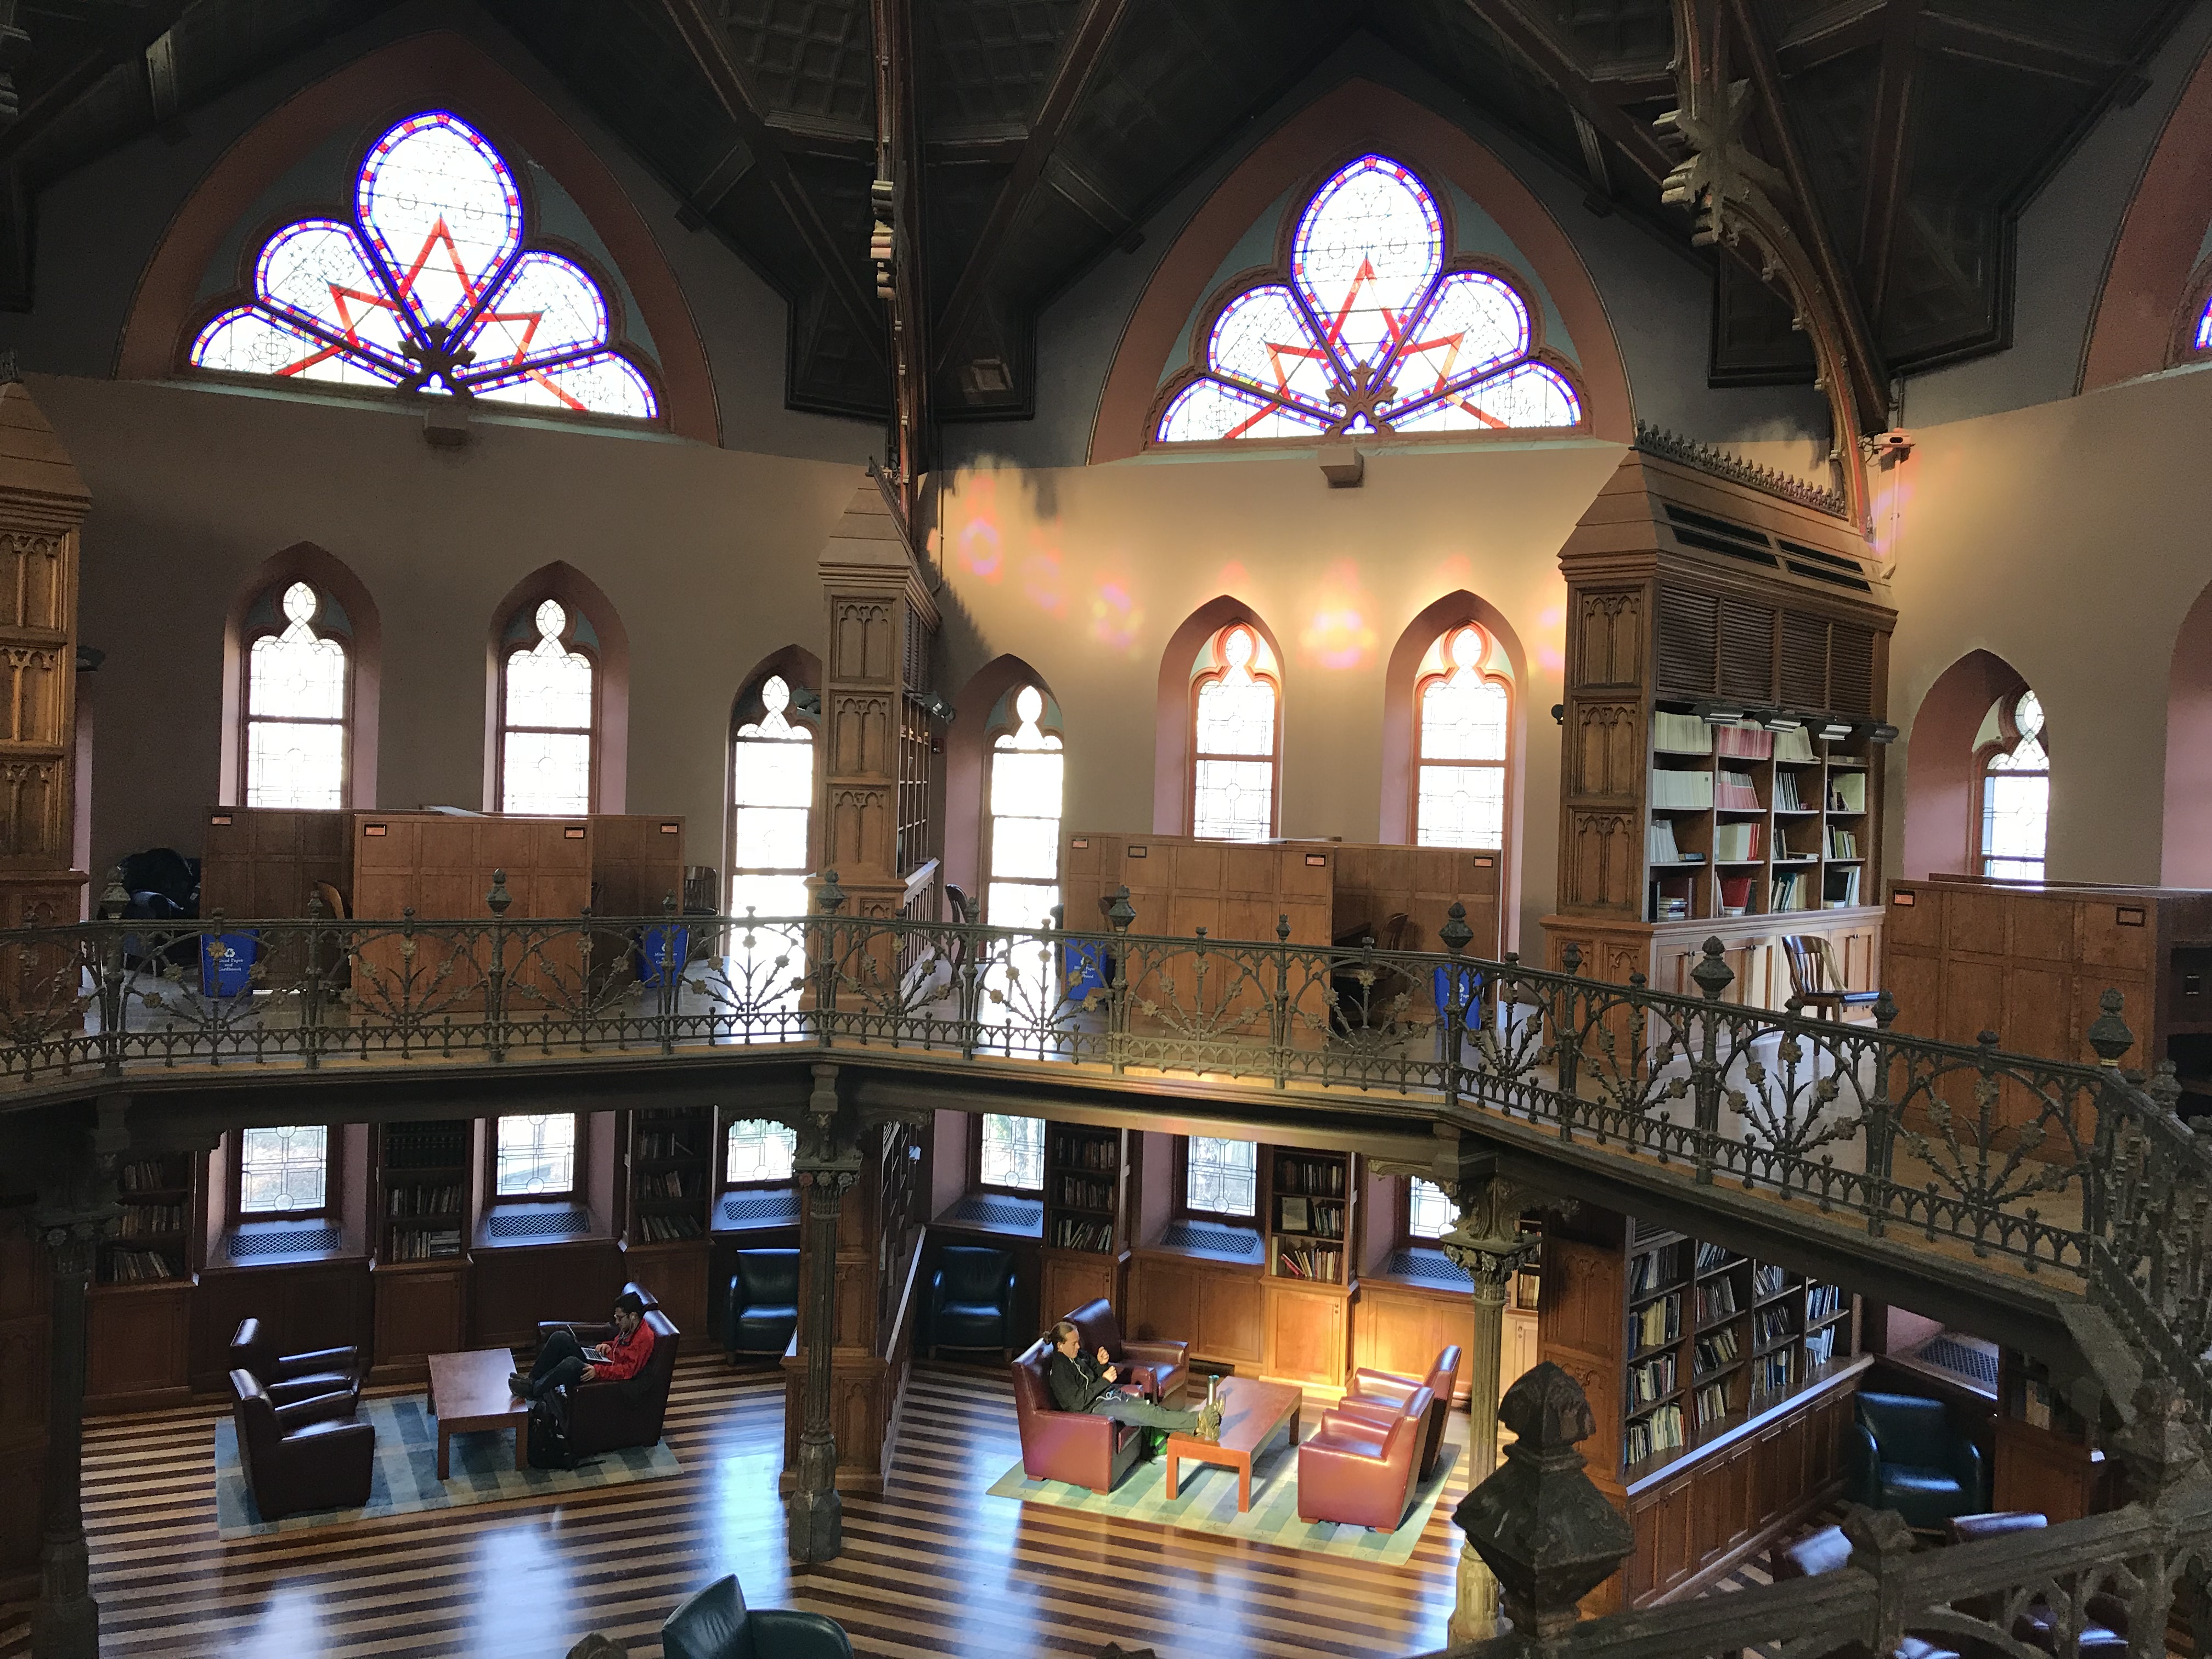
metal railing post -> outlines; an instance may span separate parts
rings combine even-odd
[[[1690,973],[1706,1004],[1698,1018],[1699,1041],[1692,1071],[1697,1147],[1696,1179],[1700,1185],[1711,1184],[1715,1160],[1714,1147],[1717,1139],[1722,1090],[1718,1054],[1718,1012],[1721,996],[1735,977],[1723,959],[1722,942],[1717,936],[1709,936],[1703,945],[1701,958]]]
[[[1128,936],[1136,915],[1127,885],[1119,886],[1106,915],[1115,933],[1114,977],[1109,1000],[1108,1048],[1111,1072],[1117,1076],[1126,1073],[1129,1030]]]
[[[1444,1006],[1439,1010],[1442,1023],[1442,1085],[1446,1111],[1456,1110],[1461,1099],[1460,1078],[1466,1012],[1468,1005],[1460,957],[1474,934],[1467,921],[1464,904],[1455,899],[1448,909],[1446,921],[1439,931],[1439,939],[1447,951]]]
[[[507,945],[504,916],[512,902],[507,889],[503,868],[495,868],[486,901],[493,917],[491,930],[491,960],[486,982],[486,1027],[489,1058],[495,1063],[505,1060],[506,975],[505,955]]]

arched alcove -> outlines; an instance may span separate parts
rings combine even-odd
[[[1905,879],[1924,879],[1934,874],[1970,871],[1978,806],[1976,736],[1995,702],[2027,687],[2026,678],[1996,653],[1978,648],[1954,663],[1932,684],[1915,714],[1905,742],[1905,803],[1902,854],[1897,873]]]
[[[1286,659],[1277,637],[1255,607],[1233,596],[1221,595],[1194,609],[1170,638],[1161,658],[1156,696],[1155,773],[1152,829],[1157,835],[1188,834],[1191,807],[1193,665],[1207,640],[1230,623],[1241,621],[1249,625],[1273,654],[1279,676]],[[1278,769],[1277,811],[1280,810],[1280,767],[1283,757],[1282,716],[1278,714],[1276,760]],[[1284,702],[1287,705],[1290,691],[1284,687]]]
[[[579,620],[589,629],[588,652],[595,668],[591,811],[618,815],[626,810],[629,647],[625,628],[611,600],[595,583],[566,562],[555,561],[524,577],[493,607],[485,639],[484,811],[500,811],[499,754],[504,660],[518,641],[509,637],[516,621],[548,599],[557,601],[570,616],[572,630]]]
[[[371,810],[376,806],[379,711],[382,642],[380,613],[366,586],[343,562],[312,543],[301,541],[264,560],[237,588],[224,619],[220,773],[216,799],[221,805],[244,804],[244,737],[249,622],[258,604],[295,581],[304,581],[335,599],[344,614],[344,643],[348,655],[347,757],[344,796],[348,810]]]
[[[2169,670],[2160,879],[2166,886],[2212,887],[2212,586],[2208,586],[2186,613],[2179,629]]]

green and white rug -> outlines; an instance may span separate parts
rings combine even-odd
[[[450,1445],[451,1479],[441,1482],[436,1474],[437,1427],[422,1394],[364,1399],[360,1414],[374,1426],[376,1437],[369,1502],[362,1508],[313,1511],[264,1522],[255,1507],[239,1460],[234,1418],[217,1419],[215,1446],[218,1534],[227,1540],[310,1528],[397,1515],[519,1498],[551,1497],[634,1481],[669,1478],[681,1473],[678,1461],[666,1443],[592,1456],[572,1470],[515,1469],[513,1431],[458,1433]]]
[[[1285,1434],[1255,1459],[1251,1509],[1240,1514],[1237,1507],[1238,1477],[1234,1468],[1181,1462],[1176,1499],[1165,1498],[1165,1460],[1139,1462],[1112,1492],[1102,1498],[1087,1488],[1048,1480],[1030,1480],[1018,1462],[988,1489],[988,1495],[1385,1565],[1400,1565],[1410,1559],[1433,1509],[1455,1468],[1460,1447],[1447,1443],[1434,1474],[1418,1486],[1408,1511],[1395,1531],[1386,1535],[1357,1526],[1304,1522],[1297,1514],[1297,1459]]]

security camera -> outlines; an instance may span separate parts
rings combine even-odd
[[[1893,428],[1875,434],[1869,440],[1869,453],[1874,459],[1891,458],[1902,459],[1911,453],[1915,443],[1913,434],[1906,429]]]

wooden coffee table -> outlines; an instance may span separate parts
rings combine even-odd
[[[1245,1513],[1250,1507],[1253,1455],[1287,1421],[1291,1446],[1296,1446],[1304,1395],[1298,1387],[1237,1377],[1224,1378],[1219,1389],[1223,1418],[1218,1442],[1204,1441],[1193,1433],[1170,1432],[1165,1449],[1165,1492],[1170,1501],[1178,1496],[1178,1461],[1185,1460],[1235,1468],[1239,1475],[1237,1510]]]
[[[459,1432],[514,1429],[515,1468],[528,1469],[528,1403],[514,1396],[507,1379],[517,1369],[513,1353],[506,1348],[429,1355],[429,1404],[438,1426],[437,1475],[441,1481],[449,1478],[449,1438]]]

